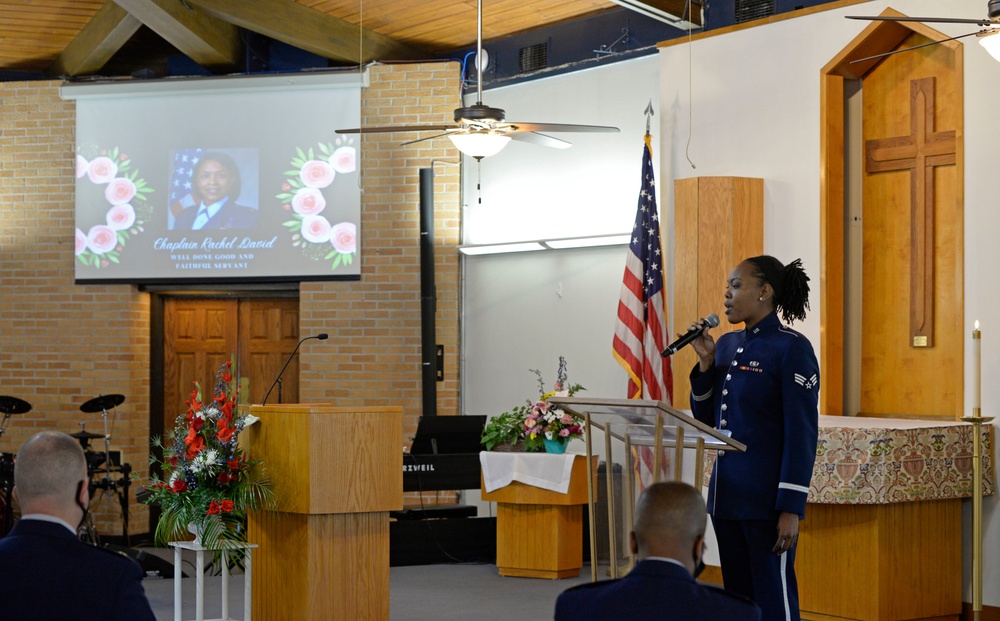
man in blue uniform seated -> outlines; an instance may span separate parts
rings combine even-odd
[[[35,434],[21,446],[16,458],[14,495],[20,504],[22,516],[9,535],[0,540],[0,618],[22,621],[65,619],[103,621],[151,621],[155,619],[141,583],[142,573],[139,565],[127,557],[85,544],[78,539],[76,529],[84,520],[89,503],[86,459],[81,446],[69,435],[51,431]]]
[[[698,583],[694,578],[704,566],[702,560],[707,515],[705,503],[700,493],[692,486],[678,482],[661,482],[649,486],[640,497],[635,514],[634,528],[630,534],[630,546],[638,561],[632,571],[624,578],[581,585],[563,592],[556,601],[555,621],[646,621],[759,621],[761,612],[751,601],[714,586]]]

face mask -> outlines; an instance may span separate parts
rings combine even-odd
[[[695,570],[692,576],[697,579],[702,573],[705,570],[706,566],[702,559],[697,559],[695,565]]]
[[[697,579],[701,573],[705,570],[706,566],[703,560],[703,557],[706,549],[706,545],[702,542],[701,551],[702,553],[700,558],[694,558],[695,564],[695,569],[693,575],[693,577]]]
[[[76,504],[82,509],[82,517],[77,527],[78,531],[84,524],[88,515],[88,507],[83,504],[80,499],[87,481],[82,479],[78,484],[75,500]]]

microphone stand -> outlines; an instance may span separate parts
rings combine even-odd
[[[300,340],[288,358],[275,380],[270,387],[263,400],[261,405],[266,405],[267,399],[276,385],[279,385],[282,376],[301,345],[306,341],[311,339],[326,340],[329,336],[325,333],[318,334],[320,335],[309,336]],[[279,403],[281,403],[281,390],[279,387]]]

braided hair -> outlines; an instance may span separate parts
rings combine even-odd
[[[760,280],[761,284],[766,283],[770,284],[773,290],[776,310],[780,310],[783,320],[790,325],[796,320],[803,321],[809,308],[808,298],[810,289],[808,284],[810,280],[802,266],[801,259],[797,259],[786,266],[773,256],[764,255],[750,258],[745,261],[753,267],[753,275]]]

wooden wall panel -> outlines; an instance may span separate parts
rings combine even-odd
[[[725,317],[723,307],[725,288],[729,273],[740,260],[763,253],[763,179],[728,177],[701,177],[675,181],[674,220],[673,329],[670,333],[685,332],[692,320],[714,313],[720,316],[720,326],[712,333],[716,335],[732,328]],[[687,377],[697,358],[690,346],[671,357],[674,380],[674,406],[688,409],[690,386]]]
[[[955,164],[933,168],[934,194],[927,206],[934,211],[933,339],[930,347],[914,347],[911,331],[911,290],[918,287],[912,266],[911,204],[915,195],[924,196],[925,187],[914,187],[915,173],[909,170],[869,173],[863,179],[863,267],[862,304],[861,413],[868,415],[912,415],[950,418],[962,415],[963,322],[962,281],[954,279],[962,259],[962,225],[960,179]],[[863,134],[866,140],[911,135],[911,81],[934,77],[935,109],[934,125],[937,131],[954,129],[961,124],[960,76],[955,71],[956,52],[944,46],[931,46],[915,52],[890,56],[864,78]],[[928,38],[915,33],[901,44],[907,46],[928,43]]]
[[[903,56],[905,63],[928,61],[929,70],[916,77],[939,76],[942,69],[950,69],[953,86],[944,86],[937,98],[939,106],[943,98],[957,113],[951,126],[956,130],[957,152],[952,190],[944,190],[950,182],[935,176],[938,195],[942,202],[953,204],[953,211],[939,229],[938,245],[949,245],[942,258],[954,251],[954,263],[935,267],[938,282],[953,288],[948,296],[936,301],[936,310],[947,309],[958,323],[964,316],[964,242],[963,238],[964,170],[963,134],[964,80],[962,45],[927,25],[916,23],[876,22],[868,26],[821,70],[821,284],[822,316],[820,362],[824,385],[820,395],[820,413],[836,415],[856,413],[845,412],[844,373],[845,339],[845,289],[844,285],[845,253],[844,217],[847,211],[845,202],[844,135],[846,118],[844,79],[863,78],[864,104],[869,107],[876,98],[867,75],[878,69],[908,83],[910,71],[895,64]],[[893,361],[880,355],[878,336],[863,355],[883,370],[906,368],[906,372],[872,377],[861,371],[862,382],[868,382],[870,399],[861,409],[882,410],[879,414],[960,417],[964,411],[963,330],[959,324],[958,332],[944,338],[960,349],[954,363],[938,364],[945,374],[910,373],[909,360]],[[941,44],[902,54],[856,64],[852,60],[905,47],[915,32]],[[865,225],[872,211],[884,208],[880,200],[894,192],[909,191],[908,186],[865,195]],[[879,246],[873,236],[871,248],[881,253],[901,252],[899,247]],[[948,393],[948,398],[923,399],[930,389]],[[908,122],[910,109],[897,109],[894,120]],[[951,318],[937,318],[950,331]],[[897,222],[897,227],[909,228],[909,215],[905,221]],[[909,306],[909,289],[899,303]],[[892,293],[875,291],[877,295],[887,299]],[[898,12],[887,9],[885,15],[900,16]],[[908,85],[894,84],[884,89],[900,88]],[[895,338],[882,339],[897,347]],[[879,256],[868,260],[878,266]],[[880,115],[893,118],[891,111]],[[875,325],[885,322],[876,318]],[[948,128],[936,123],[938,129]]]

